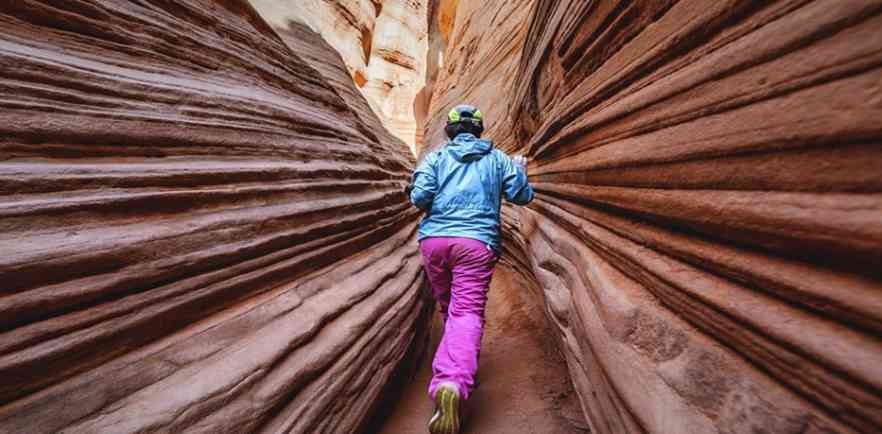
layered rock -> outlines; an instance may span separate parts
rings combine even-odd
[[[282,33],[297,23],[307,25],[325,38],[342,56],[353,78],[373,108],[391,132],[412,147],[422,139],[422,127],[416,128],[414,101],[424,85],[427,44],[427,2],[422,0],[300,0],[296,1],[274,0],[251,0],[252,4],[275,29]]]
[[[4,282],[0,307],[0,433],[281,432],[352,432],[363,426],[388,381],[416,343],[422,342],[427,309],[415,240],[415,216],[400,191],[414,164],[401,143],[386,132],[352,83],[343,62],[317,35],[297,26],[295,54],[246,2],[237,0],[33,1],[0,5],[0,216],[0,281]]]
[[[478,104],[489,116],[489,134],[503,150],[527,153],[538,198],[528,208],[505,208],[506,256],[542,294],[594,433],[876,433],[882,429],[882,173],[879,169],[882,107],[882,3],[875,1],[677,1],[628,2],[564,0],[460,2],[445,61],[431,101],[426,145],[442,142],[444,113],[462,101]]]

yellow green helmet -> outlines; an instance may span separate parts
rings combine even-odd
[[[463,133],[471,133],[478,137],[480,137],[484,130],[483,119],[483,113],[478,109],[471,105],[464,104],[454,107],[448,114],[447,126],[445,129],[449,138],[453,139],[457,135]]]
[[[474,124],[483,124],[483,115],[481,111],[472,105],[463,104],[455,107],[448,113],[448,124],[460,122],[470,122]]]

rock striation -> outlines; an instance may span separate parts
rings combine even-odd
[[[505,208],[506,257],[541,294],[593,433],[877,433],[882,431],[882,161],[882,1],[665,1],[497,0],[459,3],[443,66],[433,87],[423,153],[442,142],[444,113],[463,100],[482,107],[490,121],[489,135],[505,151],[528,153],[538,199],[527,208]]]
[[[364,425],[394,372],[414,355],[424,340],[428,311],[415,240],[415,215],[400,192],[414,165],[403,144],[386,131],[353,84],[339,55],[307,28],[293,26],[286,37],[294,53],[246,2],[237,0],[78,0],[66,1],[30,0],[0,5],[0,283],[0,433],[289,432],[354,432]]]
[[[263,17],[281,34],[296,24],[306,25],[323,36],[326,41],[340,53],[352,76],[373,109],[392,133],[413,148],[422,140],[422,127],[417,128],[414,102],[425,83],[427,43],[427,2],[423,0],[249,0]]]

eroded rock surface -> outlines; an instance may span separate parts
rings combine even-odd
[[[400,192],[414,164],[402,144],[385,131],[355,87],[338,55],[309,30],[294,27],[300,46],[293,53],[246,2],[237,0],[51,1],[4,2],[0,9],[0,278],[0,433],[284,432],[353,432],[364,424],[393,372],[423,338],[428,306],[421,292],[420,262],[415,242],[415,215]]]
[[[528,208],[505,208],[506,258],[542,293],[593,433],[876,433],[882,431],[882,162],[882,80],[882,1],[664,1],[498,0],[459,3],[444,66],[433,88],[425,151],[442,142],[444,115],[455,103],[475,103],[487,113],[490,135],[506,151],[527,153],[533,160],[529,168],[539,196]]]
[[[297,23],[308,26],[321,35],[341,54],[353,78],[373,108],[391,132],[412,147],[422,140],[422,123],[418,129],[415,118],[414,101],[424,85],[427,47],[427,0],[249,0],[268,22],[282,34]]]

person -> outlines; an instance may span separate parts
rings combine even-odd
[[[534,193],[526,175],[526,158],[519,156],[512,158],[502,151],[494,148],[493,141],[480,139],[484,129],[482,112],[471,105],[459,105],[449,112],[445,132],[451,140],[443,147],[427,155],[416,170],[408,190],[410,201],[426,213],[419,226],[419,240],[425,271],[444,320],[444,332],[432,364],[433,377],[429,386],[429,395],[436,405],[428,425],[431,434],[456,434],[460,427],[460,404],[468,399],[474,388],[489,284],[501,251],[500,240],[500,219],[501,197],[516,205],[526,205],[533,199]]]

